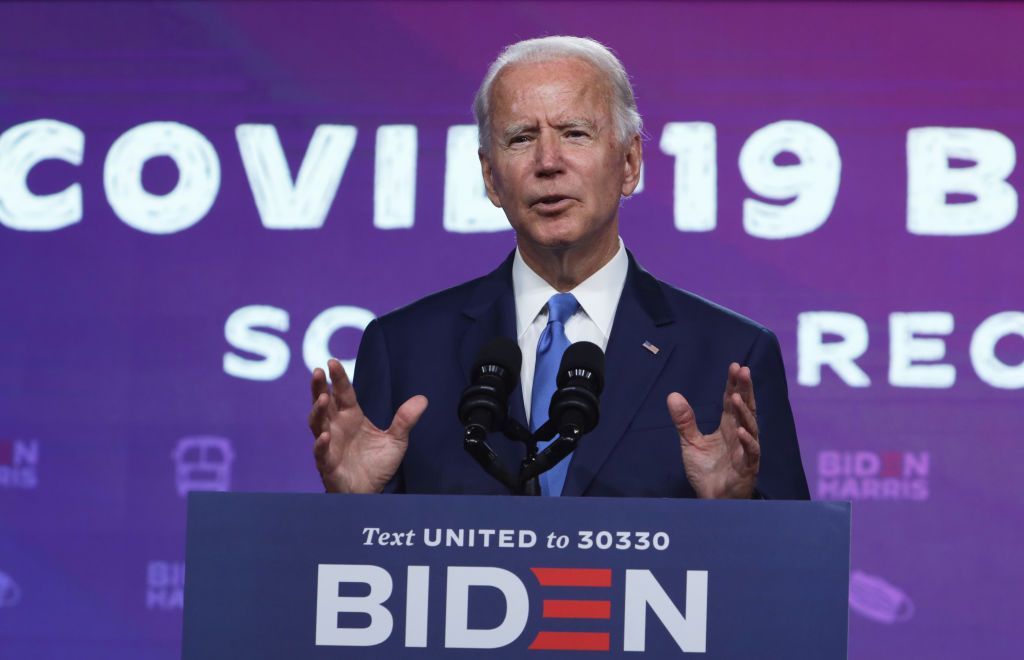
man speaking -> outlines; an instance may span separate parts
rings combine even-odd
[[[496,337],[515,338],[523,354],[520,387],[511,393],[511,416],[536,429],[546,422],[560,357],[570,343],[588,340],[605,350],[606,365],[599,423],[558,466],[540,476],[543,495],[807,499],[809,494],[801,462],[779,346],[772,332],[728,310],[659,281],[643,270],[618,236],[620,199],[636,189],[642,160],[641,120],[627,74],[618,59],[597,41],[573,37],[546,37],[510,45],[489,68],[473,104],[480,135],[479,155],[488,198],[505,212],[516,236],[516,250],[493,273],[428,297],[373,321],[365,330],[357,357],[358,373],[353,387],[338,360],[328,362],[330,388],[323,369],[313,371],[313,408],[309,418],[318,469],[327,491],[353,493],[395,492],[501,494],[509,490],[482,469],[462,447],[463,430],[455,410],[479,350]],[[522,444],[496,437],[491,446],[505,465],[519,465],[526,453]]]

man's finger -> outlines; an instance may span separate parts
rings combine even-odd
[[[324,466],[330,446],[330,433],[325,431],[316,437],[313,448],[313,454],[317,465],[320,467]]]
[[[727,380],[725,390],[723,396],[723,406],[727,405],[732,394],[737,391],[738,385],[738,380],[737,380],[740,369],[739,363],[733,362],[729,366],[727,372]]]
[[[745,429],[752,435],[757,437],[759,433],[756,417],[754,413],[748,407],[742,396],[738,393],[733,393],[731,401],[732,405],[731,408],[740,427]]]
[[[326,430],[328,425],[327,412],[329,405],[329,397],[325,392],[315,399],[308,421],[311,432],[316,437]]]
[[[403,441],[407,440],[409,434],[426,409],[428,404],[428,399],[420,394],[409,399],[399,407],[387,432],[394,437]]]
[[[674,392],[669,394],[666,401],[670,417],[678,432],[683,439],[692,444],[698,442],[702,436],[697,426],[695,415],[693,410],[686,399],[680,393]]]
[[[312,401],[315,403],[321,394],[328,392],[326,375],[321,368],[314,369],[311,381],[311,387]]]
[[[355,393],[347,374],[339,361],[334,359],[328,360],[328,371],[330,375],[332,386],[332,398],[339,409],[351,408],[358,405]]]
[[[737,436],[744,451],[744,459],[746,464],[751,467],[758,466],[760,457],[760,448],[759,441],[744,428],[738,428]]]
[[[737,377],[737,390],[742,397],[745,404],[755,416],[757,411],[752,378],[752,373],[749,367],[745,366],[738,370]]]

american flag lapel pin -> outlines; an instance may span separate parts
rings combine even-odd
[[[653,354],[656,355],[660,352],[660,349],[649,341],[644,340],[642,346],[646,349]]]

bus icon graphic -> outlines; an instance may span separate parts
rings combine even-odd
[[[215,436],[188,436],[179,440],[172,454],[176,469],[176,484],[178,496],[183,497],[190,491],[228,491],[230,487],[231,468],[235,455],[229,439]]]

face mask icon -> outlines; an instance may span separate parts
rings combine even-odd
[[[231,466],[234,459],[234,452],[229,439],[215,436],[190,436],[179,440],[172,456],[176,466],[176,483],[178,495],[184,497],[189,491],[227,491],[230,487]]]
[[[891,624],[909,620],[914,615],[914,605],[904,592],[879,577],[856,570],[851,573],[849,593],[849,604],[851,609],[868,618],[881,623]]]
[[[21,592],[20,588],[14,580],[8,575],[0,570],[0,607],[13,607],[19,603],[21,596]]]

